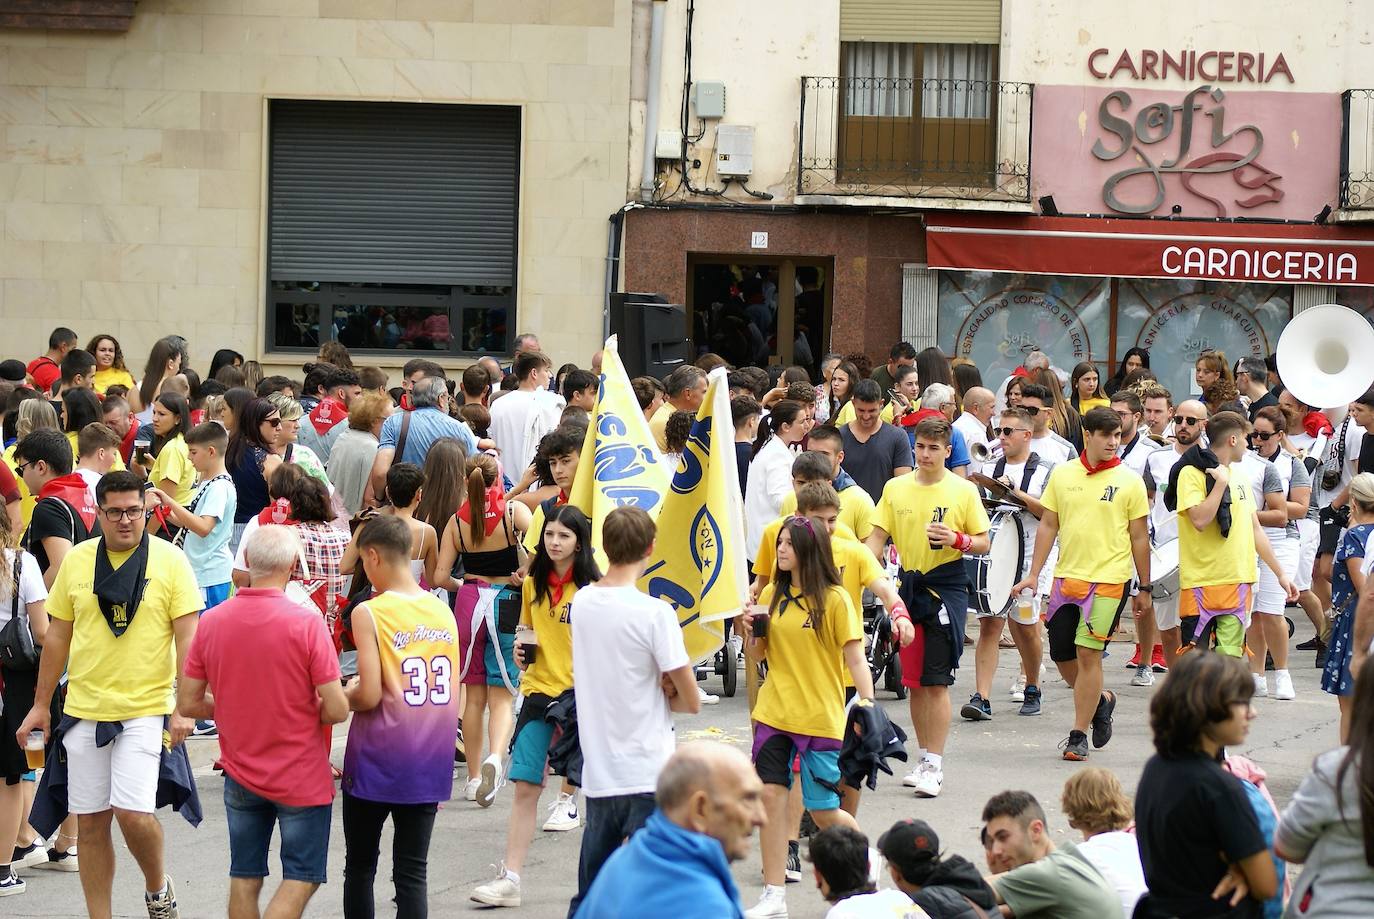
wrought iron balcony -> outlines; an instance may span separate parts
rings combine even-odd
[[[1001,81],[851,77],[802,77],[799,129],[797,195],[926,197],[1029,202],[1033,84]]]
[[[1357,210],[1374,210],[1374,89],[1348,89],[1342,95],[1343,124],[1340,175],[1340,205],[1342,209]]]

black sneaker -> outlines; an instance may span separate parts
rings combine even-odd
[[[961,708],[961,715],[964,719],[972,721],[984,721],[991,720],[992,716],[990,702],[982,697],[980,693],[975,693],[968,702]]]
[[[1041,699],[1042,695],[1038,686],[1027,686],[1024,691],[1024,700],[1019,711],[1019,715],[1028,716],[1041,715]]]
[[[1304,651],[1312,651],[1317,650],[1318,646],[1321,642],[1319,637],[1314,635],[1314,637],[1308,640],[1295,645],[1295,650]]]
[[[47,856],[45,861],[31,866],[36,869],[73,873],[78,872],[79,867],[77,847],[74,846],[65,852],[59,852],[55,847],[47,850]]]
[[[0,877],[0,897],[19,895],[26,892],[26,882],[18,877],[10,866],[6,866],[4,870],[5,874]]]
[[[796,883],[802,880],[802,867],[799,849],[799,841],[791,840],[788,844],[788,853],[785,873],[786,883]]]
[[[10,867],[15,870],[44,863],[48,860],[47,852],[41,839],[23,847],[15,846],[10,863]]]
[[[1314,665],[1315,669],[1324,669],[1327,663],[1328,647],[1325,643],[1318,641],[1316,648],[1316,655]]]
[[[1112,716],[1116,702],[1116,695],[1107,690],[1102,695],[1091,721],[1093,747],[1099,749],[1105,746],[1111,739],[1113,730]]]
[[[1088,759],[1089,752],[1087,735],[1083,732],[1071,731],[1067,739],[1060,744],[1060,748],[1063,752],[1061,757],[1067,761],[1084,761]]]

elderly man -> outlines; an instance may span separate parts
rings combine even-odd
[[[469,456],[478,450],[478,441],[465,422],[449,417],[448,408],[452,400],[442,376],[422,377],[413,384],[410,393],[411,410],[391,415],[382,425],[377,453],[373,463],[371,478],[374,494],[383,495],[387,473],[393,462],[406,462],[421,466],[431,445],[441,438],[452,438],[461,442]]]
[[[945,463],[947,469],[962,477],[966,477],[971,460],[967,442],[957,426],[953,423],[958,404],[954,388],[948,384],[932,383],[924,391],[921,397],[921,411],[917,413],[919,419],[938,416],[951,423],[951,451]],[[908,431],[914,431],[914,427],[909,427]]]
[[[328,735],[319,726],[344,722],[349,711],[332,642],[322,619],[304,610],[283,593],[302,548],[293,528],[270,525],[256,529],[245,548],[252,583],[205,616],[192,643],[178,689],[178,709],[202,719],[215,719],[218,728],[230,849],[230,888],[228,915],[233,919],[256,919],[263,880],[268,875],[268,851],[274,825],[280,826],[282,881],[268,906],[268,916],[299,918],[317,887],[325,881],[334,786],[330,767]]]
[[[744,916],[728,863],[745,858],[751,848],[753,832],[764,824],[763,787],[751,763],[741,751],[718,743],[696,742],[679,747],[659,774],[656,792],[657,807],[644,827],[606,861],[575,915],[580,919],[655,916],[701,917],[715,919]]]
[[[704,371],[692,365],[681,365],[668,374],[664,381],[666,400],[648,421],[660,453],[667,453],[666,428],[668,420],[675,412],[682,411],[696,414],[707,392],[707,377]]]
[[[963,395],[963,411],[953,422],[954,427],[964,438],[970,450],[974,449],[977,444],[990,449],[996,441],[989,437],[989,425],[993,416],[996,400],[992,391],[980,386],[971,388]]]

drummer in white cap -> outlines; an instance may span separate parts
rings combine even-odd
[[[1043,510],[1039,500],[1054,463],[1041,458],[1030,449],[1034,426],[1030,413],[1021,408],[1012,406],[1003,412],[994,431],[1001,445],[1001,456],[981,467],[982,474],[1001,483],[1008,490],[1000,494],[1015,501],[1004,500],[995,505],[993,523],[1000,535],[999,517],[1013,524],[1007,515],[1018,517],[1023,535],[1020,568],[1012,574],[1011,582],[1023,578],[1032,557],[1037,526]],[[990,695],[998,660],[1000,636],[1009,611],[1017,598],[999,598],[998,608],[987,612],[977,610],[979,631],[975,655],[975,693],[960,712],[967,720],[987,720],[992,717]],[[1023,623],[1012,617],[1011,634],[1020,654],[1026,683],[1019,715],[1039,715],[1041,710],[1039,675],[1043,651],[1038,622],[1033,620]]]

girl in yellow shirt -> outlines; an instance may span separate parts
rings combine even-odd
[[[1095,407],[1110,407],[1110,401],[1100,387],[1100,375],[1093,363],[1085,361],[1076,365],[1071,374],[1070,389],[1070,404],[1081,415]]]
[[[137,399],[135,382],[131,374],[127,369],[120,344],[113,336],[101,333],[92,338],[87,346],[87,351],[96,359],[96,370],[92,379],[93,389],[103,397],[110,385],[124,385],[132,398],[131,403]]]
[[[845,720],[844,670],[852,675],[861,704],[872,704],[872,680],[864,655],[862,617],[845,591],[833,560],[828,533],[807,517],[790,517],[778,532],[773,576],[747,619],[754,635],[755,655],[769,662],[768,679],[760,690],[753,714],[755,725],[753,754],[756,770],[765,787],[764,799],[768,820],[760,834],[765,884],[762,903],[783,906],[788,836],[786,809],[794,756],[800,755],[803,802],[820,828],[837,824],[858,828],[854,818],[840,809],[839,755]],[[754,630],[754,619],[763,619],[767,626]]]
[[[156,457],[149,476],[150,480],[165,493],[173,497],[178,504],[189,506],[195,475],[184,436],[190,427],[190,409],[185,397],[173,391],[159,395],[153,405],[154,452]]]

